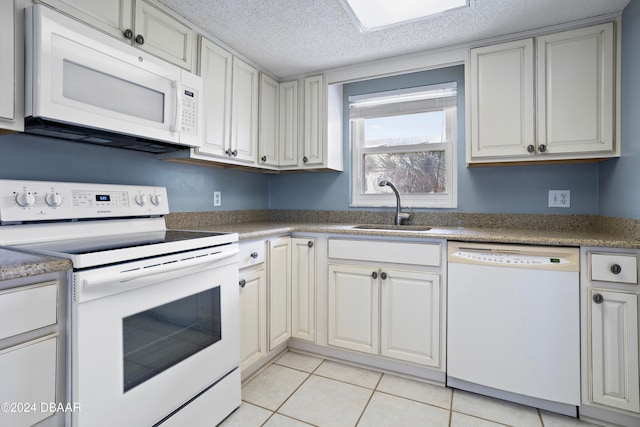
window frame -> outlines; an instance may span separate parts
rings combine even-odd
[[[389,188],[388,193],[374,194],[362,194],[362,183],[364,176],[362,157],[366,154],[407,152],[440,151],[445,152],[447,193],[438,194],[411,194],[401,193],[402,207],[423,208],[457,208],[457,148],[458,142],[457,127],[458,101],[455,108],[439,108],[421,109],[422,112],[445,110],[445,115],[447,142],[443,143],[430,143],[364,148],[364,125],[365,117],[351,118],[349,111],[349,122],[350,150],[352,162],[351,175],[351,194],[350,207],[396,207],[396,201],[395,196]],[[396,111],[403,111],[403,114],[410,114],[401,107]],[[428,86],[438,87],[436,83]],[[389,111],[393,111],[393,107],[389,107]],[[456,99],[460,96],[456,93]]]

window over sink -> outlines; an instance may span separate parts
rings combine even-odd
[[[348,99],[352,164],[352,206],[395,206],[395,200],[387,188],[378,185],[380,181],[387,180],[393,182],[402,196],[403,204],[413,207],[430,207],[448,208],[457,206],[456,188],[457,104],[457,81],[443,83],[352,95]]]

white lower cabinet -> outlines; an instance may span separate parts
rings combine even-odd
[[[387,278],[381,281],[381,355],[420,364],[436,367],[440,366],[440,276],[436,274],[386,269]]]
[[[266,245],[264,240],[240,242],[239,267],[239,280],[240,290],[239,295],[241,359],[240,368],[244,371],[266,356],[268,352],[267,343],[267,282],[266,259]]]
[[[588,320],[591,331],[590,338],[590,351],[592,382],[591,398],[593,402],[633,412],[640,413],[640,378],[638,368],[638,295],[633,293],[622,292],[591,288],[589,292],[590,310]]]
[[[638,308],[640,296],[640,286],[638,282],[640,250],[601,248],[582,248],[581,291],[581,323],[582,400],[579,417],[598,422],[629,427],[640,425],[640,389],[639,328],[640,320]]]
[[[317,273],[316,268],[317,263],[316,258],[316,239],[312,238],[295,237],[291,239],[292,247],[292,291],[291,306],[292,328],[292,337],[308,341],[314,342],[316,337],[316,326],[315,322],[316,308],[316,297],[315,299]]]
[[[252,269],[240,272],[240,313],[241,347],[241,362],[240,369],[244,370],[259,360],[267,354],[267,333],[266,328],[267,322],[266,311],[267,313],[266,296],[266,272],[263,265],[257,269]]]
[[[271,239],[268,242],[269,251],[268,256],[269,261],[268,266],[268,298],[269,320],[269,351],[273,350],[278,346],[288,340],[291,335],[291,237],[281,237],[283,238]]]
[[[51,426],[63,425],[65,413],[56,411],[57,405],[66,405],[65,339],[64,330],[65,294],[64,285],[61,281],[64,273],[46,274],[35,282],[29,277],[0,282],[0,378],[0,401],[3,405],[0,417],[0,426],[25,427],[37,424]]]
[[[328,344],[335,346],[377,355],[379,351],[378,330],[379,283],[377,269],[370,268],[365,266],[343,265],[329,265],[328,288]]]
[[[443,369],[444,349],[441,343],[444,339],[442,272],[440,268],[442,246],[438,243],[399,242],[346,239],[329,239],[329,248],[327,320],[327,341],[328,345],[413,363],[424,366]],[[369,257],[367,253],[373,251],[386,260],[385,264]],[[336,262],[342,260],[363,261],[357,264]],[[417,252],[424,254],[418,262],[412,255]],[[402,264],[409,264],[403,269]]]

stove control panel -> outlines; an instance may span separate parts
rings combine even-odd
[[[155,216],[169,214],[168,199],[165,187],[60,182],[11,180],[0,180],[0,219],[1,223],[14,222],[83,219]]]

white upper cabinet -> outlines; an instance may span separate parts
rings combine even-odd
[[[204,118],[204,133],[205,137],[201,148],[195,149],[196,153],[207,155],[227,156],[225,151],[229,148],[231,119],[231,97],[232,65],[233,55],[207,39],[201,38],[199,72],[203,80],[205,105]]]
[[[259,114],[259,156],[258,163],[262,166],[272,166],[277,167],[279,164],[279,102],[280,88],[277,82],[262,72],[260,75]]]
[[[472,159],[478,158],[508,156],[520,156],[526,153],[526,148],[534,143],[534,88],[533,65],[533,38],[519,41],[479,48],[471,50],[470,67],[471,76],[470,99],[471,141],[470,153]]]
[[[20,52],[16,47],[18,45],[16,37],[16,17],[13,1],[5,1],[0,4],[0,50],[2,53],[2,59],[0,63],[0,104],[0,134],[3,133],[3,129],[14,131],[23,131],[22,95],[20,89],[22,86],[23,78],[18,76],[17,70],[16,66],[22,63]],[[20,60],[17,59],[20,54]]]
[[[326,124],[326,116],[325,112],[326,98],[326,90],[324,82],[324,76],[320,75],[305,78],[304,83],[304,134],[302,150],[301,154],[302,158],[302,167],[311,167],[324,164],[324,128]]]
[[[255,68],[234,56],[233,61],[231,130],[230,155],[233,159],[252,163],[256,162],[258,139],[258,107],[259,85],[259,73]]]
[[[279,161],[279,166],[285,167],[298,166],[298,145],[300,140],[299,129],[299,102],[298,81],[280,82],[279,91],[279,145],[278,149]]]
[[[195,37],[194,31],[164,10],[156,2],[149,0],[38,0],[44,3],[113,36],[174,64],[191,71],[194,65]]]
[[[258,135],[258,105],[259,77],[256,69],[209,40],[201,38],[199,70],[203,81],[205,98],[204,121],[204,139],[202,147],[192,150],[191,157],[201,162],[213,161],[212,157],[217,157],[220,162],[236,164],[251,165],[256,163]]]
[[[600,25],[541,37],[537,38],[537,72],[538,136],[538,148],[541,152],[542,146],[546,146],[546,152],[550,154],[572,153],[613,152],[614,146],[613,134],[614,100],[614,36],[613,23]]]
[[[194,68],[193,64],[195,39],[195,34],[193,30],[176,19],[161,10],[152,3],[146,0],[136,0],[134,45],[150,53],[190,71]]]
[[[541,161],[612,157],[620,154],[615,138],[616,68],[616,49],[614,23],[599,25],[528,39],[471,49],[469,65],[469,93],[468,121],[471,130],[467,142],[467,163]]]

